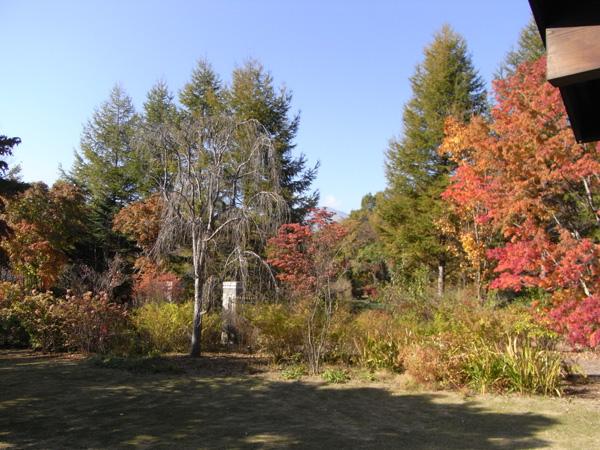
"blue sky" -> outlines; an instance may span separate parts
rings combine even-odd
[[[294,92],[293,105],[302,115],[296,150],[305,153],[311,163],[322,162],[317,182],[323,204],[346,212],[359,207],[362,195],[385,188],[383,161],[388,139],[401,134],[402,107],[411,95],[409,80],[434,32],[447,22],[466,38],[476,67],[488,84],[507,51],[516,43],[519,31],[530,19],[527,0],[351,1],[218,0],[210,1],[56,1],[0,0],[0,53],[3,63],[0,72],[0,133],[23,138],[13,161],[21,163],[25,180],[53,182],[57,178],[59,165],[70,169],[84,124],[117,81],[126,89],[140,109],[149,88],[159,79],[164,79],[175,93],[185,84],[198,58],[207,58],[226,81],[234,67],[253,57],[271,71],[277,83],[283,83]]]

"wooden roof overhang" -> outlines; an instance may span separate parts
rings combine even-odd
[[[559,88],[576,138],[580,142],[600,141],[600,115],[598,111],[600,107],[600,0],[529,0],[531,8],[547,52],[547,77],[549,82]]]

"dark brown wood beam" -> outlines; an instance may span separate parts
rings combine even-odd
[[[547,77],[549,82],[558,87],[589,81],[600,77],[600,25],[585,26],[554,28],[546,28],[547,58]]]

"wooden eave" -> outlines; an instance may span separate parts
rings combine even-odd
[[[600,140],[600,120],[596,111],[600,104],[600,0],[529,0],[530,5],[548,55],[548,81],[559,88],[576,138],[580,142],[588,142]]]

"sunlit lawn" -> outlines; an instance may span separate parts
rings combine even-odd
[[[25,352],[0,351],[0,448],[109,448],[122,447],[167,448],[369,448],[455,449],[472,448],[562,448],[585,449],[600,448],[600,400],[553,399],[506,396],[465,397],[457,393],[438,393],[404,392],[375,383],[355,383],[333,386],[315,382],[280,381],[273,373],[258,373],[243,359],[215,357],[196,362],[183,357],[174,357],[158,367],[150,366],[137,371],[102,367],[92,361],[79,358],[44,357]]]

